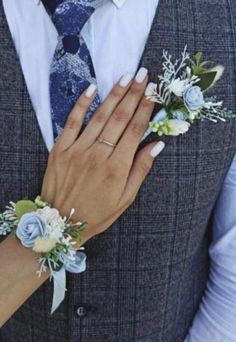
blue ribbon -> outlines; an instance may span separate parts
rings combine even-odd
[[[71,273],[77,273],[77,274],[82,272],[85,271],[86,267],[86,255],[82,252],[77,252],[75,257],[75,261],[71,262],[64,254],[64,263],[62,268],[58,272],[54,272],[53,277],[53,284],[54,288],[53,293],[53,298],[51,312],[52,315],[65,298],[66,286],[66,271],[70,272]]]

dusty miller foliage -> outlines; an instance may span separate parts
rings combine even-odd
[[[9,233],[14,230],[18,223],[18,220],[16,219],[15,210],[15,205],[13,202],[9,202],[11,203],[6,207],[6,210],[2,213],[0,215],[0,235],[6,235]]]
[[[171,81],[177,78],[181,70],[185,68],[190,57],[189,53],[187,51],[187,46],[185,46],[184,50],[181,55],[181,58],[176,60],[174,64],[172,61],[172,55],[170,54],[165,50],[163,52],[163,75],[158,76],[159,81],[160,81],[159,85],[158,90],[155,95],[156,95],[156,102],[163,105],[165,104],[169,104],[171,97],[171,93],[168,87],[171,83]]]
[[[212,105],[208,108],[203,108],[200,114],[200,119],[203,120],[209,120],[215,123],[217,123],[219,121],[225,122],[229,119],[233,119],[236,118],[236,113],[233,112],[233,111],[226,109],[228,108],[223,107],[223,102],[217,102],[217,98],[214,96],[211,97],[206,99],[206,103],[211,103]]]

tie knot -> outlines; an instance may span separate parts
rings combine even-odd
[[[60,36],[71,35],[78,35],[82,29],[85,24],[93,13],[95,9],[102,3],[105,1],[103,0],[42,0],[42,1],[52,20]]]

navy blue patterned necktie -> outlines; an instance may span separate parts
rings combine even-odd
[[[104,0],[42,0],[58,32],[58,42],[51,67],[50,78],[50,89],[51,109],[54,137],[55,138],[60,134],[65,124],[67,117],[78,98],[90,83],[96,83],[96,79],[92,61],[89,51],[83,39],[80,34],[83,27],[94,11]],[[86,117],[85,122],[89,120],[93,113],[100,103],[100,99],[97,95]]]

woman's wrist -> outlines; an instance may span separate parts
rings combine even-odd
[[[82,231],[81,230],[80,237],[81,238],[73,240],[76,242],[75,248],[77,249],[77,250],[81,248],[81,247],[86,244],[85,243],[95,236],[97,234],[92,234],[91,231],[91,229],[86,229]]]
[[[0,327],[4,324],[21,305],[49,278],[49,272],[45,272],[40,278],[35,275],[38,268],[38,263],[36,253],[31,250],[33,249],[26,248],[19,242],[14,233],[10,233],[0,245],[0,250],[1,260],[0,267],[1,281],[0,304]]]
[[[17,260],[18,258],[22,260],[27,260],[27,267],[22,267],[21,270],[26,277],[26,275],[35,274],[38,268],[38,260],[37,260],[39,255],[31,249],[29,248],[24,247],[16,236],[14,232],[12,232],[5,238],[1,244],[2,251],[0,255],[4,257],[4,253],[5,253],[9,256],[10,255],[15,255]],[[49,272],[47,270],[42,276],[40,283],[44,282],[49,276]]]

